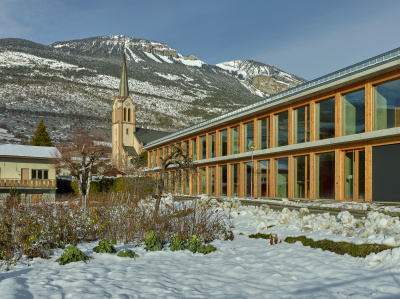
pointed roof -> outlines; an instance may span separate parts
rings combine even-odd
[[[126,63],[126,56],[124,51],[122,70],[120,84],[119,93],[119,97],[127,97],[129,96],[128,81]]]

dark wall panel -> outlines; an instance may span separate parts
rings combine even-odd
[[[400,202],[400,144],[396,144],[394,145],[390,145],[373,147],[372,164],[372,201],[381,201]]]

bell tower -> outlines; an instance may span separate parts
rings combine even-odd
[[[136,105],[129,96],[128,80],[127,73],[125,50],[124,52],[121,76],[119,90],[119,95],[115,97],[113,101],[112,124],[112,164],[118,168],[123,168],[128,154],[128,148],[134,148],[134,134],[136,131],[136,117],[135,113]]]

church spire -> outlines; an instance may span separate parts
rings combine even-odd
[[[120,84],[119,93],[119,97],[127,97],[129,96],[128,81],[126,63],[126,59],[125,50],[124,52],[123,61],[121,77]]]

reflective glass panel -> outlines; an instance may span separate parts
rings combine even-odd
[[[315,108],[316,106],[316,119],[315,123],[316,131],[316,139],[319,140],[335,137],[335,97],[330,99],[326,100],[316,103]]]
[[[386,129],[400,126],[400,79],[396,80],[385,83],[375,86],[374,95],[374,130]]]
[[[349,135],[354,134],[361,133],[365,132],[365,90],[363,89],[358,91],[347,94],[342,97],[343,101],[343,135]]]
[[[276,160],[276,197],[287,198],[288,196],[288,158],[281,158]]]
[[[275,116],[276,132],[276,146],[283,146],[288,145],[288,134],[289,130],[288,119],[288,110],[284,112],[280,113]]]

